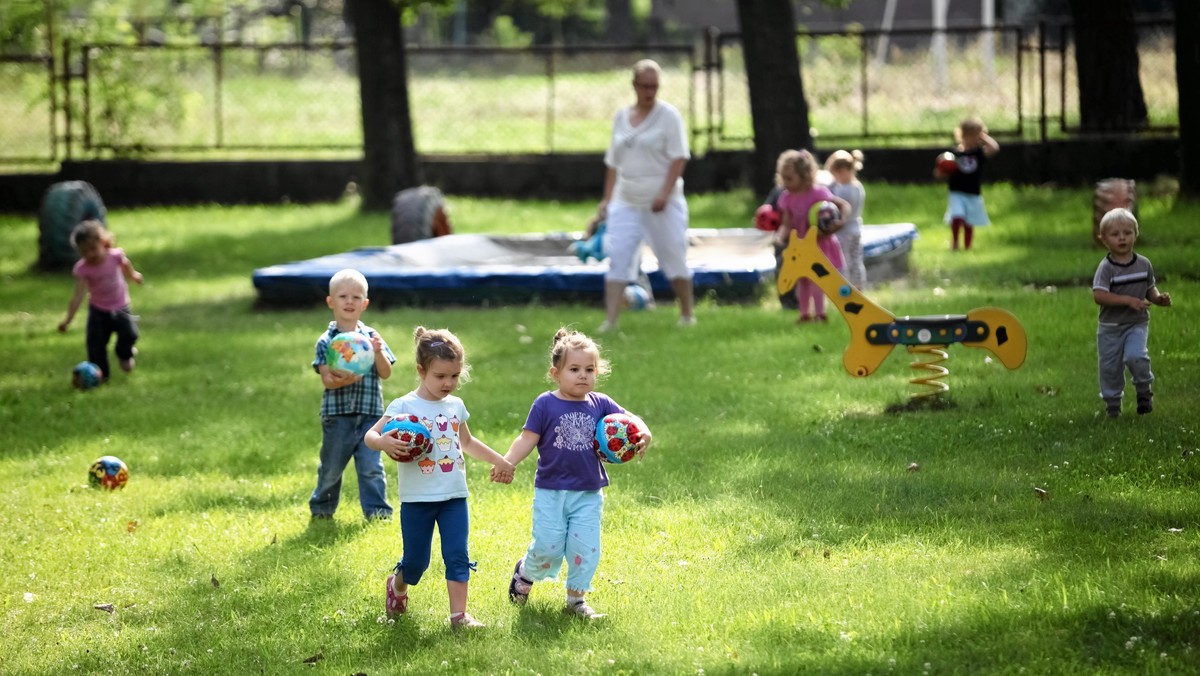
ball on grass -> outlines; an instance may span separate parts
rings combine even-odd
[[[623,295],[626,306],[631,310],[635,311],[644,310],[648,307],[651,301],[649,292],[642,286],[638,284],[628,284],[624,290]]]
[[[102,373],[99,367],[94,363],[87,361],[83,361],[76,365],[72,371],[72,378],[73,386],[82,391],[86,391],[95,388],[101,383],[102,377]]]
[[[123,488],[127,484],[129,473],[126,464],[116,456],[102,456],[91,465],[89,472],[89,484],[94,488],[102,488],[108,490],[115,490]]]

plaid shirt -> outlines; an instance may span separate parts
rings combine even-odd
[[[335,389],[324,389],[321,406],[321,416],[356,415],[383,416],[383,395],[382,382],[375,367],[373,365],[371,371],[360,380],[350,385]],[[326,355],[331,339],[340,332],[335,321],[331,321],[326,331],[320,336],[315,346],[315,356],[312,366],[319,374],[319,367],[326,364]],[[369,337],[379,335],[376,331],[360,321],[354,330]],[[390,363],[395,363],[395,358],[385,340],[382,349],[384,355]]]

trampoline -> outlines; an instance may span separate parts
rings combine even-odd
[[[538,302],[602,302],[606,262],[581,262],[569,248],[582,233],[547,233],[531,235],[503,236],[472,234],[459,234],[382,247],[371,247],[258,269],[252,275],[260,306],[302,305],[322,302],[328,293],[328,279],[341,268],[355,268],[367,276],[373,305],[496,305]],[[737,302],[757,300],[763,285],[773,281],[775,269],[771,238],[774,234],[753,229],[690,229],[688,258],[697,297],[714,296],[721,300]],[[864,227],[864,251],[870,280],[872,268],[887,260],[889,268],[907,270],[907,256],[917,232],[912,223]],[[642,267],[656,296],[671,297],[671,288],[648,247],[643,252]]]

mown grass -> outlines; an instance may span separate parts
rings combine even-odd
[[[644,416],[656,431],[656,447],[639,463],[614,468],[606,505],[605,552],[591,601],[609,620],[591,627],[561,615],[562,583],[539,584],[528,607],[518,611],[504,597],[511,564],[528,542],[533,466],[523,464],[512,486],[489,484],[482,466],[472,464],[472,611],[490,627],[465,637],[449,631],[439,561],[414,591],[410,617],[382,623],[382,581],[400,553],[397,523],[363,523],[350,471],[336,520],[310,525],[306,505],[315,472],[320,389],[307,363],[328,310],[256,311],[250,273],[259,266],[388,242],[386,215],[361,215],[353,204],[112,210],[110,224],[148,282],[132,291],[143,329],[138,370],[90,393],[71,391],[68,369],[83,357],[82,322],[64,337],[54,332],[71,292],[68,275],[33,273],[37,233],[33,216],[0,216],[0,472],[10,478],[1,497],[0,670],[6,673],[293,673],[309,667],[323,673],[1131,673],[1194,672],[1200,633],[1196,422],[1199,353],[1189,300],[1198,294],[1195,222],[1200,210],[1163,194],[1142,198],[1142,252],[1151,257],[1177,306],[1153,311],[1151,341],[1157,396],[1154,414],[1105,420],[1096,396],[1093,306],[1087,286],[1100,253],[1089,246],[1090,195],[1082,190],[988,186],[992,227],[980,231],[971,253],[949,253],[940,187],[869,184],[868,221],[915,221],[921,228],[908,278],[872,289],[869,296],[898,315],[957,313],[989,304],[1015,312],[1029,333],[1030,352],[1022,369],[1007,372],[982,351],[951,346],[949,406],[888,414],[910,394],[908,355],[896,351],[870,379],[850,379],[840,365],[849,334],[843,323],[798,328],[766,292],[758,305],[721,305],[703,299],[694,331],[679,331],[670,308],[625,316],[621,333],[602,339],[615,371],[601,388]],[[475,379],[462,389],[475,434],[502,451],[519,429],[531,400],[543,387],[548,337],[563,323],[589,330],[602,319],[598,306],[535,304],[500,308],[371,308],[366,317],[402,356],[385,396],[400,396],[412,385],[408,339],[415,324],[450,327],[464,340]],[[450,199],[458,232],[580,230],[593,204]],[[755,204],[751,194],[692,195],[693,226],[744,225]],[[109,494],[87,488],[85,472],[95,456],[122,456],[133,473],[127,489]]]

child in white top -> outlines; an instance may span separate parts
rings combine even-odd
[[[851,207],[850,214],[844,214],[844,225],[837,232],[837,238],[843,254],[843,273],[855,288],[863,290],[866,284],[866,276],[862,240],[862,216],[865,199],[865,189],[857,177],[857,172],[861,170],[863,165],[863,153],[858,150],[851,151],[837,150],[826,159],[824,166],[832,179],[829,185],[830,191],[836,196],[846,201]]]
[[[495,481],[512,482],[513,466],[485,443],[472,436],[467,424],[469,414],[462,399],[452,394],[469,369],[461,342],[448,330],[430,330],[418,325],[414,333],[419,384],[417,389],[391,402],[380,419],[365,435],[366,445],[397,460],[408,457],[406,444],[394,436],[381,434],[386,422],[403,414],[417,415],[429,430],[433,443],[432,450],[415,461],[398,463],[401,532],[403,544],[403,556],[387,580],[385,608],[390,618],[407,612],[409,587],[418,583],[429,564],[434,526],[438,527],[445,567],[450,610],[450,625],[455,628],[474,628],[485,626],[467,613],[468,581],[475,564],[469,558],[467,545],[469,520],[466,500],[468,492],[465,474],[465,454],[494,465],[492,476]]]

